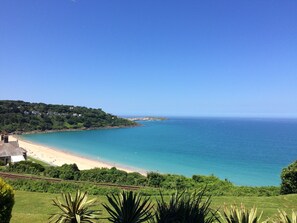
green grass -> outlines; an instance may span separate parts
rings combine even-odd
[[[51,214],[56,212],[57,208],[52,205],[52,199],[57,197],[61,198],[59,194],[44,193],[30,192],[20,191],[16,191],[15,196],[15,204],[13,209],[11,223],[43,223],[48,222],[48,218]],[[290,213],[292,209],[297,209],[297,194],[293,194],[295,195],[290,195],[267,197],[212,197],[212,207],[215,208],[223,207],[225,202],[228,206],[235,203],[239,205],[242,203],[249,208],[255,205],[258,209],[258,213],[263,212],[262,220],[272,216],[277,213],[277,209],[282,209]],[[90,198],[97,197],[99,202],[97,207],[102,210],[102,217],[106,217],[107,213],[103,209],[101,203],[106,201],[105,196],[89,196]],[[107,222],[106,220],[102,220],[99,222]],[[152,201],[155,201],[154,197]]]

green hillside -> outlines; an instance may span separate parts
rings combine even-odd
[[[20,133],[34,131],[62,130],[73,129],[83,129],[107,127],[128,126],[133,126],[137,123],[106,113],[101,109],[88,108],[79,106],[65,105],[59,105],[40,103],[33,103],[21,101],[1,100],[0,103],[0,131]]]

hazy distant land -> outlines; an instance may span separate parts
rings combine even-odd
[[[135,117],[125,118],[131,121],[163,121],[168,119],[164,117],[155,117],[149,116],[146,116],[142,117]]]

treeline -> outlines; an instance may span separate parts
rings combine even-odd
[[[39,103],[31,103],[22,101],[0,100],[0,131],[5,131],[9,133],[14,132],[23,133],[21,132],[38,131],[55,130],[93,128],[124,126],[131,126],[136,125],[136,123],[104,112],[102,109],[95,109],[78,106],[64,105],[58,105]]]
[[[190,178],[181,175],[169,174],[161,174],[154,172],[149,172],[146,177],[136,172],[130,173],[120,170],[119,170],[114,167],[110,169],[104,168],[96,168],[88,170],[79,170],[76,164],[65,164],[59,167],[50,166],[46,167],[40,164],[29,162],[31,161],[22,161],[6,167],[6,171],[12,172],[32,174],[54,178],[63,179],[63,180],[86,182],[94,187],[94,183],[109,183],[121,185],[141,186],[145,194],[157,193],[154,189],[159,189],[167,191],[182,190],[194,191],[207,185],[208,190],[207,192],[212,195],[219,196],[274,196],[280,194],[280,188],[272,186],[260,187],[236,186],[227,180],[222,180],[215,176],[194,175]],[[17,186],[18,189],[22,189],[22,185],[30,191],[36,190],[29,187],[34,187],[41,184],[27,181],[22,181],[12,186]],[[93,188],[90,185],[90,190]],[[85,190],[88,188],[82,188]]]

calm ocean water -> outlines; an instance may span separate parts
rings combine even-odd
[[[24,135],[25,139],[42,144],[48,145],[97,159],[151,171],[157,171],[161,173],[174,173],[189,176],[196,174],[208,175],[213,174],[223,179],[227,179],[238,185],[279,185],[281,169],[297,159],[297,119],[253,119],[219,118],[172,118],[165,121],[142,122],[143,126],[134,128],[108,129],[72,132],[63,132],[42,134]]]

